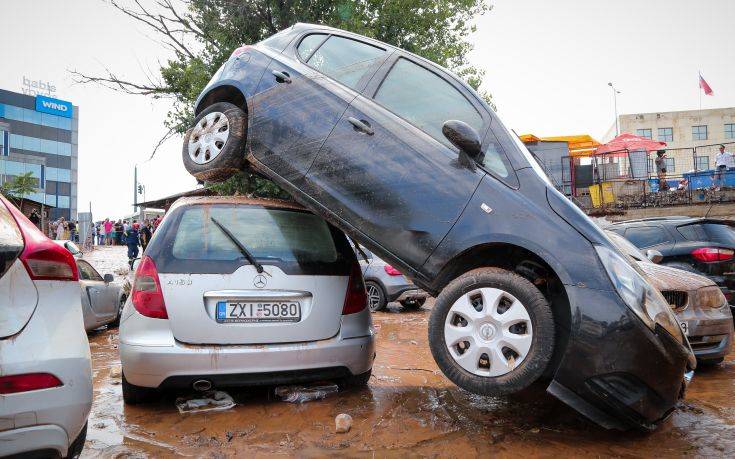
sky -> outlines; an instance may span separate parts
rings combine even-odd
[[[483,88],[492,93],[500,118],[519,134],[530,133],[540,136],[588,133],[601,139],[614,123],[611,81],[620,92],[617,99],[619,114],[694,109],[699,108],[698,71],[702,73],[716,95],[702,98],[702,108],[735,107],[735,0],[555,0],[489,0],[494,9],[476,20],[477,32],[469,38],[475,47],[468,60],[486,72]],[[132,212],[134,165],[138,164],[139,181],[145,185],[148,200],[195,188],[195,181],[186,173],[181,160],[181,137],[174,137],[161,147],[153,160],[148,161],[154,146],[166,131],[163,124],[170,102],[120,93],[94,85],[74,84],[69,70],[101,74],[106,67],[125,79],[140,80],[150,74],[157,75],[158,63],[169,56],[148,31],[101,0],[5,0],[0,2],[0,58],[0,88],[20,92],[23,76],[52,82],[57,88],[56,96],[80,106],[78,210],[92,208],[95,218],[119,217]]]

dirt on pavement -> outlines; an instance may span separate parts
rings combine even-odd
[[[468,393],[451,384],[435,366],[427,342],[427,323],[432,303],[431,299],[420,311],[408,311],[393,303],[385,312],[372,314],[377,334],[377,356],[368,388],[344,390],[323,400],[299,404],[284,403],[275,397],[271,389],[246,389],[229,392],[238,404],[232,409],[220,412],[179,414],[171,394],[150,405],[130,406],[123,405],[119,377],[110,375],[119,364],[116,328],[90,333],[94,378],[94,400],[83,457],[261,457],[277,455],[308,457],[338,456],[363,457],[407,457],[542,456],[611,456],[626,457],[735,456],[735,362],[732,357],[716,368],[698,370],[684,402],[680,403],[672,417],[653,433],[603,431],[544,392],[542,387],[512,397],[483,397]],[[354,420],[348,433],[335,434],[335,417],[344,412]]]

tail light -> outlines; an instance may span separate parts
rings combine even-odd
[[[157,270],[153,259],[148,256],[144,256],[136,272],[132,292],[132,302],[135,308],[141,315],[152,318],[168,319],[168,317]]]
[[[724,261],[732,259],[735,253],[735,251],[729,249],[708,247],[706,248],[699,248],[692,251],[691,254],[696,260],[703,262],[711,262]]]
[[[351,269],[343,308],[342,315],[346,315],[360,312],[367,307],[367,295],[364,283],[361,269],[359,263],[354,262]]]
[[[237,57],[243,54],[247,51],[253,47],[250,45],[244,45],[239,47],[234,50],[230,57],[233,58]]]
[[[0,395],[10,394],[59,387],[63,385],[61,381],[54,375],[47,373],[30,373],[26,374],[14,375],[0,377]]]
[[[53,242],[46,236],[16,208],[12,204],[6,203],[7,207],[18,225],[24,240],[24,249],[19,258],[33,280],[45,280],[78,281],[78,270],[73,255],[65,248]]]
[[[398,276],[402,275],[402,273],[389,264],[385,264],[387,265],[384,265],[384,269],[387,274],[391,276]]]

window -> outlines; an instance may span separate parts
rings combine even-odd
[[[301,40],[299,44],[297,49],[300,56],[302,60],[307,60],[318,46],[325,40],[326,36],[325,34],[313,34],[307,36]]]
[[[451,143],[442,135],[442,126],[447,120],[454,119],[463,121],[481,133],[483,124],[483,120],[480,114],[474,107],[461,93],[445,80],[434,73],[408,60],[400,58],[383,81],[375,96],[375,100],[404,119],[418,127],[437,140],[451,147]]]
[[[103,281],[103,278],[99,274],[90,264],[85,261],[81,260],[77,260],[77,264],[79,272],[79,276],[81,280]]]
[[[692,139],[695,140],[707,140],[708,136],[707,135],[707,126],[705,125],[700,125],[698,126],[692,126]]]
[[[637,135],[648,139],[652,139],[652,129],[637,129],[636,132]]]
[[[735,244],[735,229],[729,225],[723,224],[710,223],[698,224],[679,226],[677,229],[684,238],[690,241],[695,241],[714,242],[718,244],[730,245]]]
[[[363,76],[375,63],[383,58],[386,52],[380,48],[358,41],[336,36],[330,36],[306,62],[320,72],[354,89]],[[299,54],[304,43],[303,40],[299,46]]]
[[[695,161],[695,170],[708,170],[709,168],[709,157],[707,156],[696,156],[694,157]]]
[[[669,142],[673,141],[673,128],[669,127],[665,128],[658,128],[658,140],[662,141]]]
[[[660,244],[668,241],[668,237],[666,232],[661,226],[645,226],[641,227],[634,227],[626,229],[624,237],[634,244],[637,248],[645,248]]]
[[[727,139],[735,139],[735,124],[731,123],[729,123],[724,125],[724,137]]]

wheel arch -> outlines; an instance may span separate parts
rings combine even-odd
[[[222,102],[228,102],[240,107],[247,115],[248,113],[247,101],[242,91],[232,84],[222,84],[212,88],[201,97],[196,106],[194,116],[196,116],[209,106],[215,103]]]

